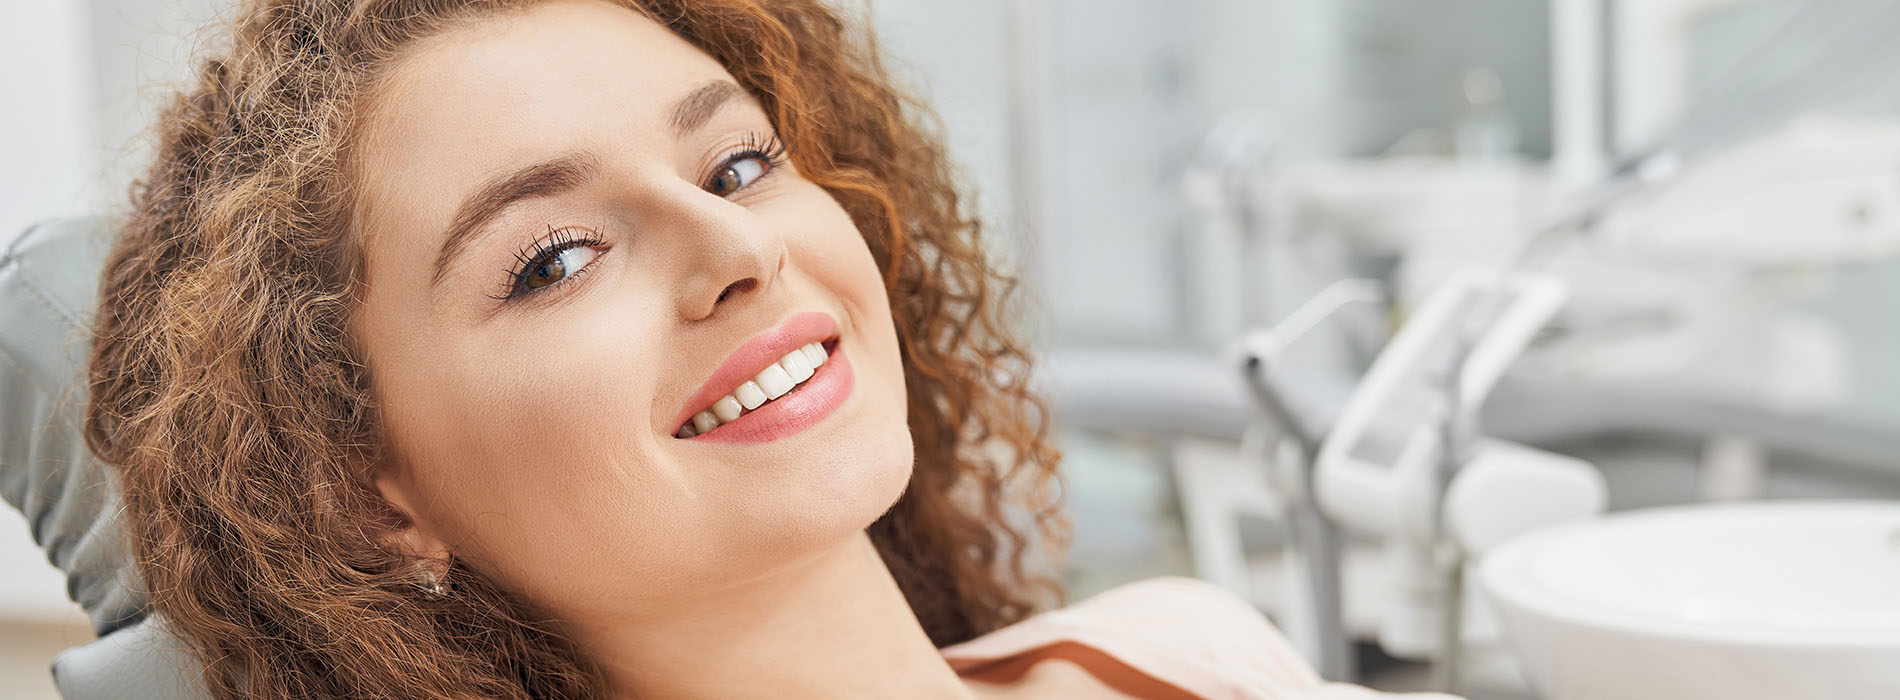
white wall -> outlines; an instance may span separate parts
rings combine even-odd
[[[96,135],[92,127],[90,38],[88,34],[88,8],[79,2],[68,1],[20,3],[8,9],[8,21],[0,23],[0,84],[0,174],[0,242],[8,241],[31,221],[47,217],[84,212],[83,192],[98,162],[92,157]]]

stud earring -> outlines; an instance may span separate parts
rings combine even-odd
[[[436,560],[423,567],[420,577],[420,587],[425,597],[432,600],[439,600],[449,595],[449,590],[445,580],[448,567],[447,561]]]

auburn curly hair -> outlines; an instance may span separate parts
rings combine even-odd
[[[249,0],[236,14],[225,56],[204,61],[191,88],[174,99],[159,123],[157,160],[133,191],[133,209],[104,269],[90,368],[86,437],[93,452],[120,470],[126,531],[154,609],[204,662],[206,684],[218,698],[587,698],[603,693],[599,668],[526,601],[456,563],[457,595],[439,599],[419,595],[414,559],[380,545],[395,524],[370,479],[383,447],[369,370],[346,330],[360,290],[363,249],[352,234],[348,159],[355,118],[369,86],[416,39],[530,3],[523,0]],[[1031,357],[1004,310],[1016,283],[987,266],[977,221],[964,209],[929,112],[892,84],[870,35],[816,0],[616,0],[664,25],[720,62],[765,108],[803,176],[825,188],[852,217],[883,273],[902,352],[916,466],[905,494],[868,532],[930,638],[940,647],[981,635],[1062,600],[1060,586],[1034,556],[1057,563],[1068,537],[1047,410],[1027,384]]]

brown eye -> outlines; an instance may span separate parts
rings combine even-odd
[[[708,192],[722,197],[726,197],[737,191],[741,184],[741,177],[736,168],[728,166],[710,180],[706,188]]]
[[[762,153],[752,152],[730,161],[716,174],[708,180],[705,186],[706,191],[721,197],[728,197],[764,176],[772,165],[769,157]]]
[[[530,259],[514,275],[510,297],[525,294],[556,285],[575,276],[601,255],[600,241],[591,239],[560,242]]]
[[[566,269],[559,256],[553,256],[529,269],[527,275],[524,279],[524,285],[530,289],[538,289],[557,282],[566,275]]]

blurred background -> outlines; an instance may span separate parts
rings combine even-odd
[[[1060,426],[1075,539],[1064,575],[1074,600],[1124,581],[1161,575],[1202,576],[1281,613],[1286,509],[1258,452],[1241,447],[1264,420],[1233,360],[1237,340],[1277,328],[1339,280],[1361,280],[1362,299],[1303,329],[1283,356],[1298,419],[1327,425],[1405,319],[1461,268],[1527,270],[1563,283],[1567,300],[1500,378],[1479,413],[1482,433],[1586,461],[1607,478],[1610,509],[1730,499],[1900,496],[1900,313],[1900,121],[1900,4],[1877,0],[966,0],[869,0],[865,12],[903,78],[935,106],[999,265],[1025,279],[1025,310]],[[42,218],[120,211],[129,179],[150,157],[142,132],[225,3],[214,0],[32,0],[11,5],[0,27],[0,163],[0,243]],[[55,654],[92,636],[15,511],[0,508],[0,686],[10,698],[53,698],[46,670]],[[1398,690],[1423,686],[1422,665],[1388,657],[1367,642],[1379,618],[1379,565],[1347,552],[1345,612],[1365,683]],[[1533,698],[1502,651],[1473,666],[1466,691],[1474,698]]]

